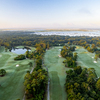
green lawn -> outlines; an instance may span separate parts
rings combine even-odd
[[[23,83],[24,81],[24,77],[27,71],[30,70],[31,70],[32,66],[31,68],[28,64],[30,62],[34,63],[33,60],[31,60],[27,59],[18,61],[14,61],[14,57],[18,56],[17,55],[17,54],[10,52],[0,52],[0,69],[2,69],[2,68],[6,70],[7,74],[3,77],[0,77],[0,86],[1,84],[0,89],[0,100],[14,100],[18,99],[18,98],[22,100],[22,99],[24,95],[24,87]],[[16,65],[19,65],[17,68]]]
[[[83,67],[91,68],[95,68],[97,74],[100,78],[100,59],[98,59],[97,63],[94,63],[95,59],[92,57],[95,57],[95,53],[91,53],[87,51],[87,50],[80,46],[77,46],[76,51],[74,51],[78,53],[78,57],[77,61],[78,65],[82,66]]]
[[[66,95],[64,84],[65,84],[66,74],[65,72],[67,72],[65,71],[70,69],[68,68],[66,68],[62,62],[63,62],[64,58],[60,57],[59,58],[60,52],[59,48],[60,49],[63,47],[54,47],[52,48],[46,52],[44,58],[44,62],[47,68],[48,68],[50,79],[50,100],[66,100],[67,98],[67,93]]]

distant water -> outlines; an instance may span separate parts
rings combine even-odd
[[[12,49],[11,52],[18,54],[23,54],[28,50],[26,49]],[[30,51],[29,49],[28,51]]]
[[[91,37],[98,36],[96,37],[100,36],[100,31],[99,30],[97,31],[51,31],[37,32],[33,33],[33,34],[42,35],[55,35],[68,36],[90,36]],[[31,32],[31,34],[32,34],[32,33]]]

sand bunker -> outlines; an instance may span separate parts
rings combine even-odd
[[[58,50],[61,51],[61,49]]]
[[[79,49],[79,47],[77,45],[75,49]]]
[[[92,58],[94,58],[93,56]]]
[[[17,68],[19,65],[16,65]]]
[[[89,52],[85,52],[83,53],[87,53]]]
[[[1,58],[3,56],[1,55],[0,55]]]
[[[61,55],[57,55],[60,57],[61,57]]]
[[[97,61],[94,61],[94,63],[97,63]]]

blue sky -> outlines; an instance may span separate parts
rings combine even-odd
[[[0,0],[0,28],[100,28],[100,0]]]

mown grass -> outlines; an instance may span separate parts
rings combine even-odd
[[[78,58],[77,61],[78,65],[83,66],[81,67],[91,68],[95,68],[96,72],[96,73],[100,78],[100,59],[98,59],[97,63],[94,63],[95,59],[91,57],[95,57],[95,53],[91,53],[87,51],[87,50],[80,46],[77,46],[77,48],[75,52],[79,53],[78,54]]]
[[[20,49],[24,48],[24,46],[17,46],[15,47]]]
[[[0,67],[4,66],[9,58],[12,57],[8,54],[0,54],[1,55],[0,60]]]
[[[22,99],[24,95],[24,86],[23,81],[24,83],[24,77],[27,71],[30,71],[32,67],[29,66],[29,62],[35,63],[33,62],[35,61],[28,59],[18,61],[14,61],[14,57],[18,56],[17,55],[17,54],[10,52],[1,52],[0,55],[2,55],[0,58],[0,69],[2,69],[2,68],[6,70],[7,73],[6,74],[4,77],[0,77],[0,86],[1,84],[0,89],[0,100],[14,100],[18,99],[22,100]],[[17,68],[16,65],[19,65]]]
[[[51,84],[50,85],[51,89],[53,89],[50,96],[54,99],[50,99],[52,100],[62,100],[62,88],[60,84],[60,82],[57,71],[52,71],[50,72],[52,79],[51,80]],[[55,94],[56,92],[57,94],[58,95]],[[59,95],[59,99],[58,97]],[[59,92],[59,90],[60,90],[60,91]]]
[[[59,49],[63,48],[61,47],[54,47],[52,48],[46,52],[44,58],[44,62],[46,66],[48,69],[49,74],[50,78],[50,100],[65,100],[67,99],[67,95],[65,91],[65,87],[64,87],[66,76],[66,70],[69,70],[69,68],[66,68],[62,62],[63,62],[64,58],[58,56],[60,55],[60,51]]]

